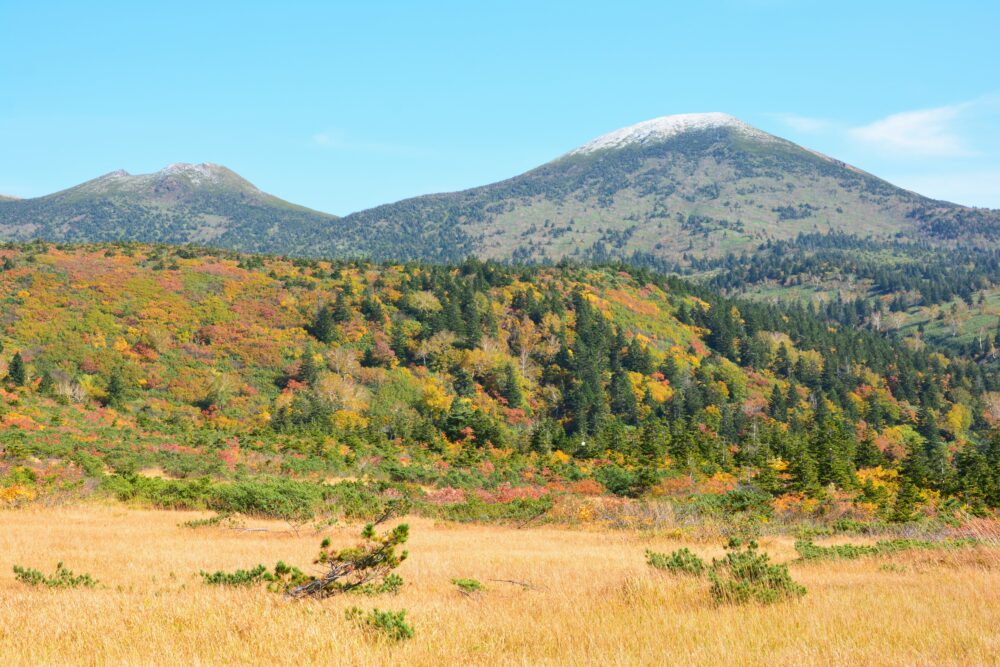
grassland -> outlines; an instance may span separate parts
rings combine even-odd
[[[245,664],[503,664],[977,665],[1000,664],[1000,551],[983,547],[943,551],[911,551],[883,558],[791,564],[792,576],[809,590],[804,599],[768,606],[715,606],[703,581],[668,576],[645,566],[644,549],[667,551],[686,545],[704,558],[721,555],[717,540],[705,542],[643,532],[463,526],[413,519],[409,558],[399,571],[407,583],[398,595],[295,603],[261,588],[233,589],[204,586],[197,571],[240,568],[278,560],[307,565],[321,539],[310,530],[297,535],[280,523],[254,522],[244,531],[215,527],[192,529],[178,525],[200,514],[131,509],[116,505],[83,504],[71,507],[32,507],[0,514],[0,664],[125,664],[134,665]],[[350,605],[406,610],[417,634],[409,641],[394,643],[365,635],[343,615]],[[102,581],[96,589],[51,590],[31,588],[15,580],[10,568],[16,563],[50,571],[59,560]],[[761,545],[780,562],[795,559],[792,538],[765,538]],[[486,591],[467,597],[450,582],[457,577],[473,577],[485,583]],[[357,535],[357,526],[336,526],[324,532],[336,543],[350,544]]]

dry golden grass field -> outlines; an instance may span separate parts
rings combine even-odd
[[[996,551],[981,547],[949,551],[911,551],[890,557],[791,565],[792,576],[807,587],[809,594],[799,600],[767,606],[715,606],[704,582],[664,574],[645,565],[644,549],[669,551],[685,544],[675,539],[636,532],[445,525],[422,519],[411,519],[410,558],[398,570],[407,583],[397,596],[331,598],[324,601],[290,601],[263,588],[239,589],[205,586],[197,575],[200,570],[245,568],[278,560],[307,566],[321,538],[311,533],[296,536],[282,523],[254,522],[270,532],[241,532],[221,527],[190,529],[177,524],[204,514],[133,509],[86,503],[77,507],[35,508],[0,512],[0,665],[151,665],[316,664],[371,665],[971,665],[1000,664],[1000,567]],[[372,637],[344,618],[344,610],[351,605],[408,610],[415,638],[397,643]],[[59,559],[76,572],[89,572],[102,582],[96,589],[35,589],[15,580],[11,568],[15,563],[51,572]],[[782,562],[795,557],[791,538],[762,539],[762,547]],[[465,597],[450,581],[458,577],[477,578],[487,585],[483,593]],[[359,533],[356,525],[326,530],[336,544],[351,544]],[[706,558],[722,553],[716,543],[687,542],[687,546]],[[496,580],[526,581],[531,588]]]

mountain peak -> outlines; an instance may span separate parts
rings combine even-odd
[[[212,163],[202,163],[196,164],[179,162],[173,163],[162,169],[159,173],[164,174],[187,173],[198,173],[207,175],[221,173],[228,171],[225,167]]]
[[[211,163],[201,163],[197,164],[185,163],[173,163],[153,175],[160,178],[174,176],[184,176],[195,184],[219,182],[236,178],[243,180],[236,174],[222,165]]]
[[[718,112],[667,115],[622,128],[601,136],[571,151],[570,155],[583,154],[635,144],[641,145],[659,142],[686,132],[716,129],[731,129],[745,136],[760,140],[771,141],[774,137],[758,129],[731,115]]]

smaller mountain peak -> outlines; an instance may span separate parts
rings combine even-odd
[[[119,169],[106,174],[101,178],[113,179],[130,177],[131,175],[129,172],[123,169]]]
[[[686,132],[708,130],[721,128],[733,130],[746,136],[761,140],[773,140],[772,136],[729,114],[718,112],[706,112],[669,115],[652,119],[619,129],[599,137],[570,152],[570,155],[589,153],[604,149],[619,148],[633,144],[648,144],[662,141]]]

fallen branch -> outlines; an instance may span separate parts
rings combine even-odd
[[[536,590],[537,588],[533,585],[529,583],[515,580],[501,579],[489,579],[489,581],[512,584],[521,586],[529,590]]]

